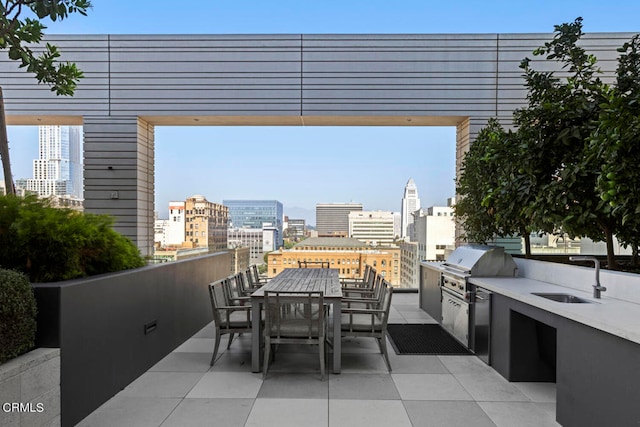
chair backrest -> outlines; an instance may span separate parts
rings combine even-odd
[[[365,283],[368,283],[372,274],[375,275],[375,271],[370,265],[366,264],[365,267],[365,268],[362,281]]]
[[[237,283],[234,276],[230,276],[221,280],[226,300],[226,305],[230,306],[233,305],[237,305],[240,299],[245,296],[242,292],[242,290],[238,288]]]
[[[264,296],[265,322],[265,334],[276,339],[324,339],[325,320],[324,311],[324,299],[323,292],[295,292],[265,291]]]
[[[383,312],[376,315],[376,316],[384,327],[386,327],[389,315],[391,303],[391,299],[393,291],[393,287],[387,280],[381,279],[378,285],[377,297],[371,305],[371,308],[382,311]]]
[[[381,276],[376,273],[375,269],[371,268],[368,277],[367,276],[366,288],[373,289],[375,286],[377,280],[381,280]]]
[[[209,291],[213,314],[214,321],[216,322],[216,325],[220,325],[222,321],[227,316],[223,313],[224,309],[220,308],[227,306],[227,299],[224,281],[227,279],[222,279],[209,284]]]
[[[254,275],[253,269],[254,265],[250,267],[245,271],[245,277],[248,283],[249,287],[253,287],[254,288],[259,286],[260,284],[259,282]]]
[[[253,292],[246,280],[246,276],[243,272],[239,272],[229,278],[232,281],[239,296],[248,296]]]
[[[382,288],[382,291],[380,300],[380,304],[379,308],[383,311],[382,323],[383,329],[387,329],[386,328],[388,321],[390,310],[391,302],[393,291],[393,287],[387,280],[383,280],[381,288]]]
[[[260,281],[260,277],[258,269],[256,264],[252,264],[250,268],[253,274],[252,278],[253,282],[253,283],[258,284]]]
[[[381,275],[375,274],[377,275],[374,275],[372,280],[373,280],[372,288],[374,292],[372,298],[377,301],[381,301],[381,297],[384,289],[384,284],[389,282],[387,282]]]
[[[330,263],[327,261],[309,261],[303,260],[305,261],[298,261],[298,267],[301,268],[330,268]]]

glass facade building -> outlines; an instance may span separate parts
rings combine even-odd
[[[282,203],[276,200],[223,200],[222,203],[229,208],[229,220],[232,228],[239,228],[262,229],[265,224],[269,224],[277,229],[276,244],[276,249],[283,245],[283,207]]]

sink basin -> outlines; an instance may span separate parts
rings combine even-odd
[[[592,303],[592,301],[587,300],[570,294],[562,293],[531,293],[534,295],[542,297],[551,300],[562,303]]]

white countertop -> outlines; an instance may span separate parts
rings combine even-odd
[[[603,293],[601,299],[594,299],[592,293],[522,277],[472,277],[469,281],[473,284],[510,298],[603,331],[640,344],[640,304],[625,301],[608,297]],[[566,293],[594,302],[592,303],[561,303],[531,294],[533,292]]]

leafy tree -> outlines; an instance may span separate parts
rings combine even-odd
[[[617,228],[617,219],[612,215],[611,206],[602,202],[596,185],[600,171],[600,161],[590,150],[589,137],[596,128],[607,88],[597,75],[596,57],[588,54],[577,44],[582,36],[582,18],[578,18],[573,22],[556,26],[554,39],[534,51],[535,56],[545,55],[546,60],[559,62],[567,74],[566,78],[558,79],[553,72],[535,70],[527,57],[521,63],[528,92],[528,106],[514,111],[514,120],[520,136],[523,173],[529,176],[527,192],[536,196],[525,209],[525,214],[536,224],[545,223],[545,218],[553,222],[571,237],[584,236],[606,241],[609,268],[615,268],[612,238]]]
[[[61,56],[57,47],[48,43],[44,47],[44,51],[36,53],[31,49],[30,44],[38,43],[42,40],[44,27],[43,21],[49,20],[54,21],[66,19],[70,14],[78,13],[84,16],[91,5],[90,0],[1,0],[0,5],[0,49],[6,50],[8,57],[12,60],[20,62],[20,67],[34,74],[39,83],[48,84],[57,95],[73,95],[78,81],[82,76],[82,72],[72,63],[61,63],[56,60]],[[5,183],[8,194],[14,194],[13,181],[11,171],[4,108],[4,99],[0,87],[0,156],[2,160]]]
[[[458,181],[457,192],[461,197],[454,207],[455,212],[465,231],[465,238],[471,241],[485,243],[497,237],[503,237],[519,234],[525,237],[525,255],[530,256],[530,231],[538,229],[524,213],[523,208],[528,202],[526,176],[521,173],[520,158],[518,151],[518,135],[510,131],[505,131],[496,119],[490,119],[487,126],[481,130],[463,160],[462,172]]]
[[[498,182],[497,173],[493,159],[490,153],[492,142],[504,138],[504,130],[495,119],[491,119],[486,127],[481,130],[476,139],[465,154],[461,167],[461,172],[457,182],[456,193],[460,196],[454,207],[454,214],[463,227],[465,240],[473,242],[486,243],[494,238],[496,234],[500,233],[495,216],[495,208],[490,203],[492,193]]]
[[[598,126],[591,135],[589,148],[592,156],[598,159],[601,166],[600,174],[597,181],[597,189],[601,199],[601,203],[611,209],[612,214],[621,222],[616,234],[621,243],[632,247],[636,264],[640,242],[640,170],[638,166],[640,162],[640,35],[636,35],[618,51],[622,53],[618,62],[616,85],[609,90],[599,118]]]

